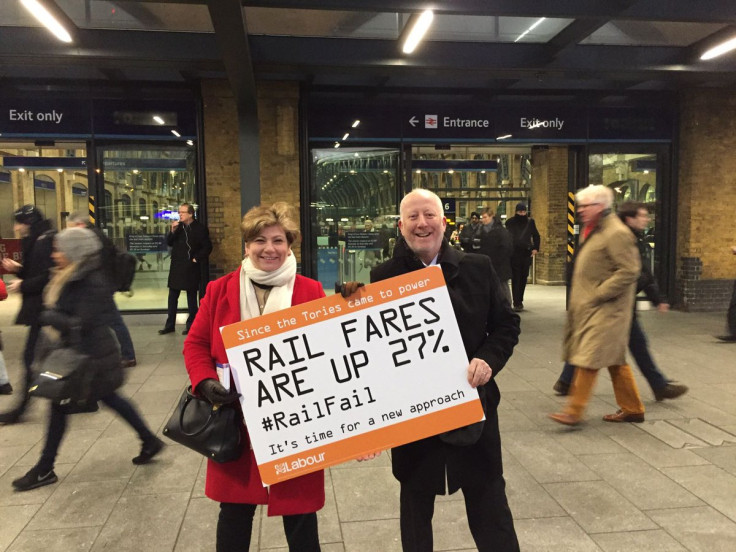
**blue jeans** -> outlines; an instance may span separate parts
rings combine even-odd
[[[109,325],[114,332],[120,345],[121,353],[122,360],[131,360],[135,359],[135,352],[131,336],[127,327],[124,322],[121,314],[116,307],[114,313],[110,320]]]
[[[638,321],[636,316],[633,316],[628,347],[642,374],[645,377],[653,391],[660,390],[667,386],[668,381],[662,373],[656,366],[649,352],[647,339]],[[569,385],[572,384],[575,367],[566,362],[559,380]]]
[[[58,450],[65,433],[67,424],[67,415],[63,406],[52,403],[50,410],[45,444],[41,456],[37,465],[44,473],[53,469]],[[145,442],[153,438],[153,434],[131,403],[116,393],[113,393],[101,399],[106,405],[116,411],[138,434],[141,440]]]

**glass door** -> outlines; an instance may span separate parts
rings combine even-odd
[[[99,226],[118,247],[135,255],[138,259],[138,270],[133,287],[134,294],[129,297],[115,295],[120,310],[143,310],[166,309],[167,288],[170,259],[165,239],[173,217],[178,217],[178,207],[183,203],[192,203],[195,209],[195,217],[199,219],[196,192],[196,155],[194,147],[136,146],[103,147],[99,153],[100,181],[98,188],[103,196],[95,198]],[[182,294],[180,307],[185,308],[186,295]]]
[[[312,242],[312,275],[321,282],[326,293],[333,293],[336,282],[355,280],[368,283],[371,269],[391,255],[397,233],[397,211],[399,150],[382,148],[347,148],[311,149],[311,193],[310,214]]]

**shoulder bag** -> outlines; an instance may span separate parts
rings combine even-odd
[[[90,393],[91,382],[94,375],[89,356],[71,347],[59,347],[48,352],[38,364],[38,373],[28,392],[34,396],[46,398],[61,402],[77,401],[86,399]]]
[[[193,394],[190,385],[182,394],[172,415],[163,430],[163,434],[174,441],[201,454],[214,461],[220,463],[231,461],[240,457],[243,447],[241,436],[241,414],[235,404],[212,404],[208,401]]]

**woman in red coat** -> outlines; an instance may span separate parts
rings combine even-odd
[[[245,259],[239,269],[209,284],[207,291],[184,345],[185,361],[193,389],[213,403],[233,402],[237,397],[236,392],[225,389],[217,379],[216,366],[226,366],[228,361],[220,333],[220,327],[317,299],[325,295],[320,283],[296,274],[296,262],[290,247],[300,234],[293,209],[287,203],[276,203],[270,206],[253,207],[244,217],[241,226],[245,243]],[[261,481],[254,456],[249,444],[247,428],[243,425],[242,432],[247,445],[240,459],[220,464],[208,460],[205,494],[210,498],[221,503],[217,529],[217,552],[248,552],[256,504],[268,504],[268,516],[282,515],[289,550],[304,552],[319,551],[316,511],[324,506],[324,474],[320,471],[267,487]]]

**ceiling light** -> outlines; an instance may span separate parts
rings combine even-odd
[[[348,140],[346,139],[349,137],[349,133],[345,133],[343,137],[342,136],[342,141]]]
[[[521,34],[520,34],[514,42],[517,42],[533,30],[539,25],[547,18],[543,17],[541,18],[540,18],[533,24]]]
[[[62,173],[63,171],[63,169],[61,168],[57,168],[57,172]]]
[[[156,115],[154,115],[153,118],[154,121],[160,125],[166,124],[165,123],[165,121],[160,116]]]
[[[513,135],[510,134],[506,134],[508,135],[503,135],[496,138],[496,140],[504,140],[509,138]]]
[[[419,169],[417,169],[416,172],[416,174],[421,174],[421,170]]]
[[[340,147],[340,143],[339,142],[335,142],[334,147],[334,148],[338,148]]]
[[[59,20],[49,11],[48,7],[43,5],[37,0],[21,0],[21,2],[29,12],[61,41],[67,43],[72,43],[72,38],[69,32]],[[55,11],[61,11],[58,7],[54,5],[57,9]]]
[[[448,174],[454,174],[454,170],[453,169],[449,169],[448,172]]]
[[[18,169],[21,173],[25,172],[25,168],[22,168],[22,167]]]
[[[181,137],[180,133],[175,130],[174,131],[172,128],[171,133],[178,138],[179,137]]]
[[[360,124],[360,120],[358,120],[356,119],[352,125],[352,128],[356,128]]]
[[[402,50],[404,53],[409,54],[414,51],[428,30],[433,20],[433,10],[426,10],[420,14],[422,15],[412,14],[407,24],[409,30],[403,43]]]
[[[187,145],[192,146],[194,145],[194,142],[191,140],[187,140],[186,143]]]
[[[700,58],[702,60],[709,60],[724,54],[732,50],[736,49],[736,36],[710,49],[703,54]]]

